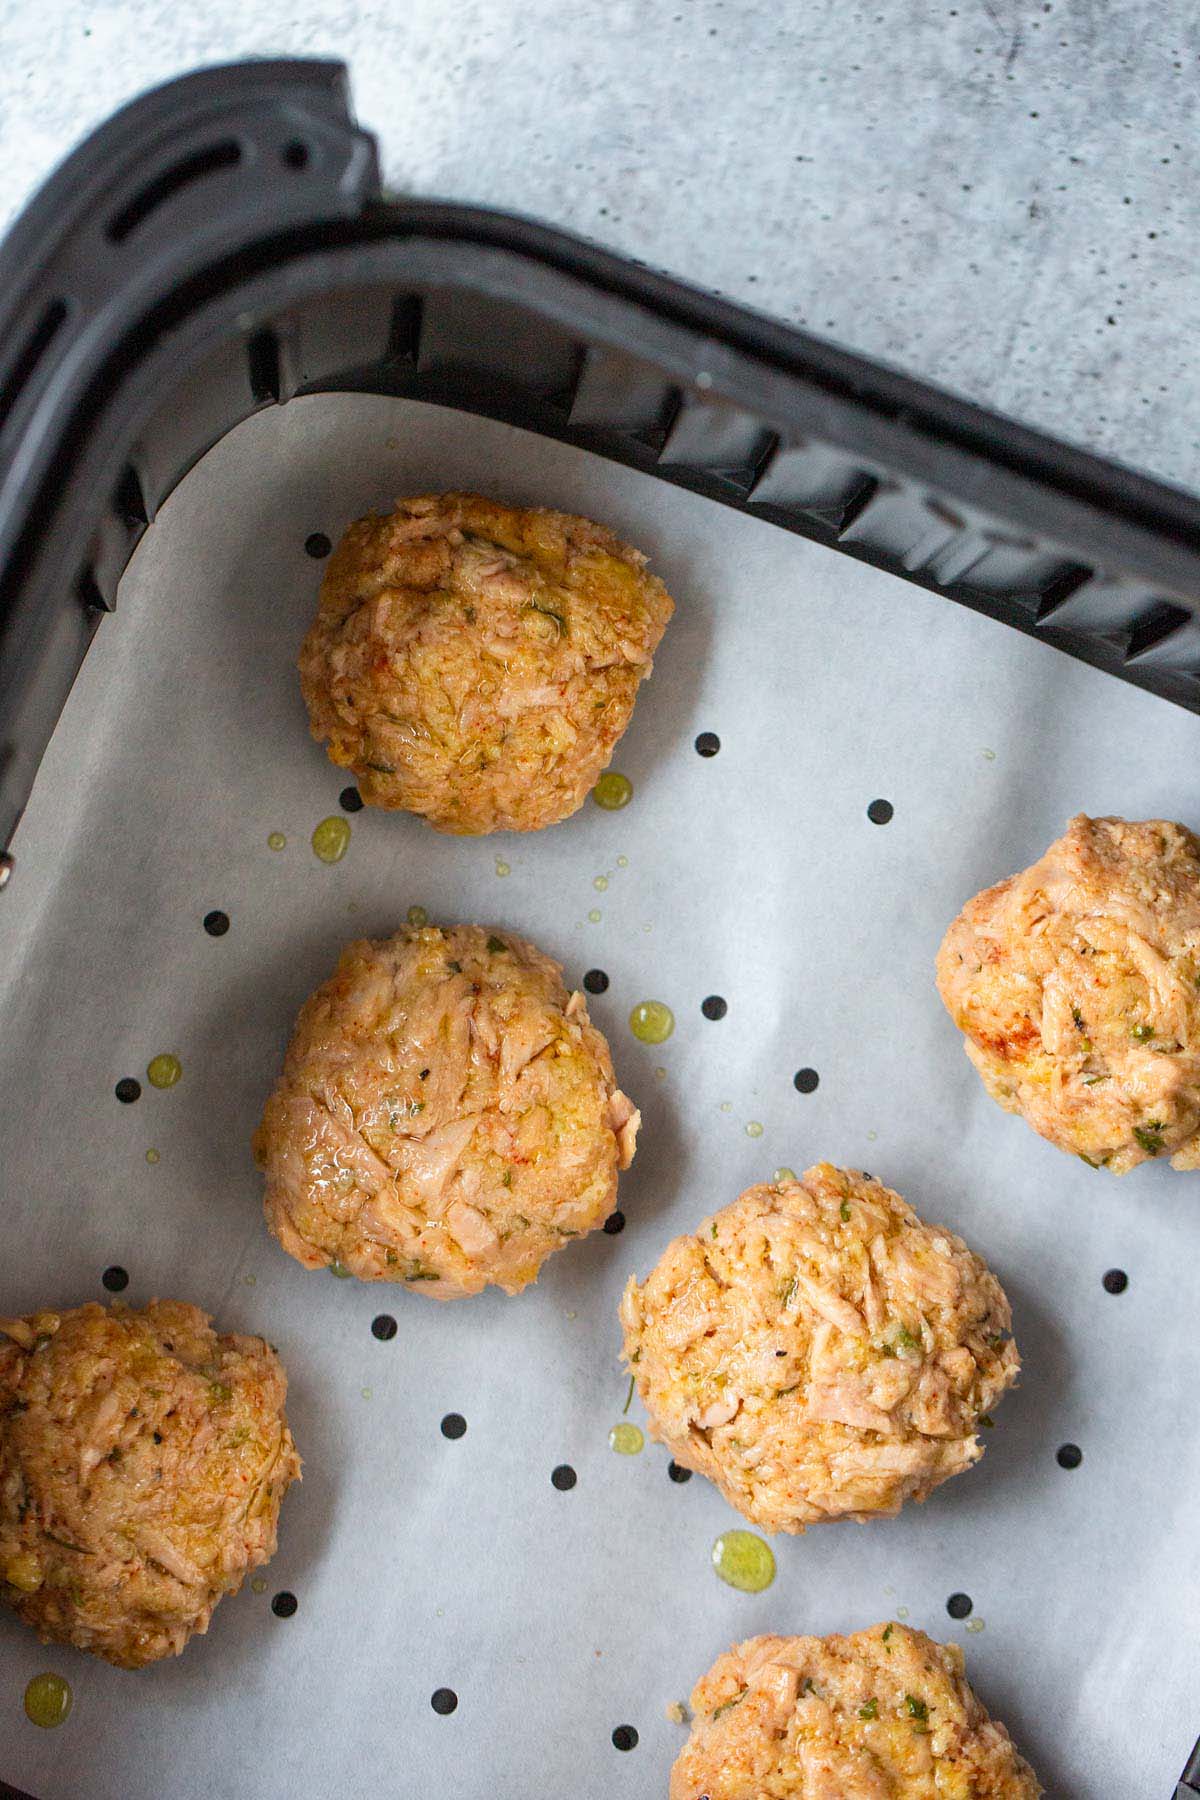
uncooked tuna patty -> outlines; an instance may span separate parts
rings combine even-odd
[[[1182,826],[1161,819],[1139,823],[1080,815],[1032,867],[975,896],[949,928],[937,958],[937,988],[989,1093],[1005,1110],[1022,1115],[1040,1135],[1093,1165],[1121,1174],[1146,1160],[1165,1156],[1179,1170],[1200,1168],[1200,841]]]
[[[301,1466],[283,1413],[287,1379],[276,1353],[258,1337],[216,1334],[199,1309],[179,1301],[153,1301],[142,1311],[95,1305],[0,1321],[0,1594],[44,1640],[74,1644],[124,1668],[135,1668],[179,1652],[192,1634],[205,1631],[217,1601],[274,1552],[280,1501]]]
[[[608,1044],[590,1022],[581,993],[567,994],[558,965],[513,933],[469,927],[404,929],[388,940],[347,945],[334,974],[304,1005],[254,1144],[266,1177],[265,1216],[284,1248],[310,1269],[335,1264],[364,1279],[397,1281],[440,1300],[475,1293],[491,1282],[512,1294],[534,1280],[547,1255],[601,1224],[614,1207],[618,1172],[631,1161],[640,1116],[616,1086]]]
[[[924,1224],[901,1198],[871,1176],[822,1163],[795,1178],[758,1186],[669,1245],[643,1286],[631,1278],[621,1305],[625,1351],[655,1435],[669,1447],[675,1461],[712,1479],[735,1508],[767,1530],[797,1532],[818,1521],[896,1513],[906,1499],[919,1500],[982,1455],[976,1427],[1016,1378],[1019,1366],[1007,1297],[981,1260],[948,1230]]]
[[[674,606],[662,583],[645,571],[645,558],[602,527],[580,518],[540,509],[518,510],[469,493],[403,499],[389,517],[368,516],[351,525],[328,564],[315,620],[300,651],[301,682],[312,729],[335,763],[352,770],[368,804],[417,812],[439,830],[461,834],[537,829],[574,813],[613,754]]]
[[[721,1656],[692,1692],[692,1734],[672,1769],[669,1800],[1037,1800],[1044,1790],[1000,1723],[991,1719],[963,1676],[963,1653],[896,1622],[846,1636],[753,1638]]]

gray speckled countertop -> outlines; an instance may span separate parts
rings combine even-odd
[[[79,136],[140,89],[201,64],[260,53],[335,55],[349,61],[359,117],[379,133],[391,185],[538,215],[1183,485],[1200,488],[1200,360],[1193,348],[1200,308],[1194,233],[1200,224],[1200,12],[1191,0],[877,0],[867,6],[812,0],[436,0],[341,0],[209,0],[200,8],[146,0],[0,0],[0,223],[6,221]]]

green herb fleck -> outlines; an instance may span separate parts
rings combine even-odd
[[[513,1184],[514,1173],[512,1168],[506,1168],[503,1173],[501,1179],[501,1185],[510,1190]]]
[[[792,1278],[781,1291],[782,1306],[787,1307],[796,1290],[797,1284],[796,1279]]]
[[[1103,1164],[1083,1153],[1078,1153],[1079,1159],[1092,1169],[1100,1169]]]
[[[504,953],[508,947],[505,942],[495,935],[490,935],[487,941],[487,949],[489,953],[494,954]]]
[[[1090,1087],[1110,1079],[1109,1074],[1098,1074],[1085,1077],[1083,1079],[1084,1084]]]
[[[1165,1147],[1165,1141],[1162,1135],[1164,1127],[1161,1121],[1150,1121],[1144,1126],[1134,1126],[1133,1133],[1135,1139],[1148,1156],[1154,1157],[1160,1154]]]
[[[859,1719],[870,1721],[878,1718],[878,1701],[873,1697],[858,1710]]]
[[[982,1428],[987,1429],[994,1429],[994,1422],[990,1415],[984,1414],[980,1416],[979,1423]]]
[[[1078,1007],[1072,1007],[1072,1016],[1075,1027],[1080,1033],[1084,1033],[1086,1028],[1082,1013]]]
[[[396,773],[395,766],[382,762],[368,761],[365,766],[372,771],[387,775],[392,775]]]
[[[626,1399],[622,1410],[624,1415],[628,1414],[632,1400],[635,1386],[635,1378],[630,1374]]]
[[[1155,1033],[1153,1025],[1142,1023],[1131,1028],[1130,1035],[1139,1042],[1144,1042],[1154,1037]]]
[[[426,1281],[440,1279],[436,1272],[418,1268],[404,1276],[404,1281],[409,1282]]]
[[[231,1390],[228,1385],[220,1381],[210,1381],[211,1397],[214,1403],[222,1403],[228,1401],[231,1397]]]
[[[806,1678],[800,1691],[805,1694],[816,1694],[816,1688],[811,1678]]]
[[[891,1636],[894,1628],[890,1622],[884,1629],[882,1633],[881,1641],[886,1644]]]
[[[918,1351],[921,1347],[920,1340],[913,1335],[902,1323],[892,1341],[893,1348],[896,1353]]]
[[[928,1721],[928,1706],[923,1700],[911,1694],[906,1694],[905,1703],[909,1717],[922,1722]]]
[[[849,1205],[846,1201],[842,1201],[839,1211],[842,1222],[849,1222],[851,1215],[851,1211]]]
[[[462,973],[462,967],[461,963],[455,960],[450,960],[447,964],[447,969],[452,972],[457,973]]]
[[[711,1226],[710,1237],[716,1239],[718,1232],[717,1223],[714,1221]]]
[[[718,1706],[710,1716],[710,1721],[714,1722],[742,1701],[746,1696],[746,1689],[732,1698]]]

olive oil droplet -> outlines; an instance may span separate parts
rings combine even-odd
[[[777,1183],[792,1181],[796,1181],[797,1178],[794,1170],[787,1166],[783,1166],[775,1170],[773,1180]]]
[[[251,1589],[255,1594],[261,1594],[265,1592],[268,1584],[266,1578],[260,1575],[257,1575],[252,1578],[250,1583]]]
[[[624,869],[629,866],[629,858],[624,855],[619,855],[616,860],[618,868]]]
[[[729,1585],[743,1592],[756,1593],[764,1591],[774,1581],[776,1568],[773,1552],[763,1539],[752,1533],[742,1530],[731,1530],[720,1535],[712,1546],[712,1564],[717,1575]]]
[[[286,837],[282,832],[276,831],[272,831],[268,836],[267,841],[268,847],[273,851],[282,851],[286,845]]]
[[[624,1421],[615,1425],[610,1431],[608,1438],[610,1449],[621,1455],[629,1456],[639,1454],[644,1448],[644,1435],[640,1427],[630,1421]]]
[[[334,1259],[327,1265],[330,1273],[339,1279],[346,1279],[350,1277],[351,1272],[340,1260]]]
[[[762,1136],[764,1128],[761,1122],[757,1121],[751,1121],[746,1124],[745,1129],[746,1135],[752,1138],[758,1138]]]
[[[343,858],[350,842],[351,830],[349,822],[341,815],[330,815],[319,823],[313,831],[311,840],[312,848],[318,859],[327,864],[335,864]]]
[[[179,1058],[173,1054],[163,1053],[154,1057],[147,1066],[147,1077],[152,1086],[159,1089],[168,1089],[176,1085],[181,1078],[182,1068]]]
[[[507,877],[511,872],[511,868],[508,862],[497,857],[495,864],[495,870],[496,876],[500,878]]]
[[[146,1149],[145,1159],[148,1164],[152,1166],[157,1164],[160,1160],[160,1152],[154,1147]]]
[[[408,910],[406,915],[408,924],[415,928],[424,928],[428,923],[428,912],[422,905],[412,905]]]
[[[610,770],[603,773],[598,779],[593,790],[593,798],[596,804],[605,810],[618,810],[627,805],[632,797],[633,790],[631,781],[625,775]]]
[[[673,1033],[675,1020],[670,1008],[660,1001],[651,1000],[642,1002],[633,1008],[629,1017],[630,1028],[634,1036],[644,1043],[657,1045],[666,1041]]]
[[[24,1705],[27,1716],[36,1725],[48,1729],[63,1724],[70,1713],[73,1697],[69,1682],[51,1671],[34,1676],[25,1687]]]
[[[602,918],[601,910],[593,908],[588,912],[588,921],[594,924],[600,922]]]
[[[606,891],[609,885],[608,878],[603,875],[599,875],[594,878],[593,883],[594,888],[600,892]]]

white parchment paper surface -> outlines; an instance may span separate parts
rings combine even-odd
[[[0,1775],[45,1800],[279,1800],[352,1794],[468,1800],[663,1796],[683,1732],[664,1715],[728,1643],[757,1631],[849,1631],[894,1614],[967,1648],[969,1675],[1058,1797],[1167,1800],[1200,1725],[1196,1266],[1200,1180],[1156,1166],[1116,1181],[1056,1152],[988,1102],[934,993],[932,959],[943,928],[969,894],[1034,859],[1075,810],[1200,821],[1200,720],[937,597],[648,477],[487,421],[384,398],[323,395],[262,413],[222,442],[184,481],[142,543],[72,695],[15,843],[18,871],[1,901],[0,1312],[100,1298],[107,1264],[129,1269],[128,1301],[180,1296],[280,1346],[305,1480],[287,1499],[265,1593],[241,1592],[177,1661],[128,1675],[0,1620]],[[822,1158],[869,1168],[984,1254],[1011,1293],[1025,1378],[1000,1409],[983,1464],[899,1519],[776,1539],[777,1581],[756,1598],[729,1590],[708,1566],[712,1538],[739,1520],[706,1482],[671,1483],[660,1447],[626,1459],[606,1446],[625,1399],[615,1307],[628,1272],[646,1273],[668,1238],[776,1169]],[[522,931],[564,962],[570,982],[601,967],[612,985],[589,1003],[645,1126],[619,1201],[629,1223],[553,1257],[535,1290],[441,1306],[414,1292],[303,1273],[266,1234],[248,1141],[299,1005],[352,935],[388,933],[416,903],[438,921],[479,921]],[[321,575],[303,542],[399,495],[461,485],[595,515],[648,552],[679,607],[615,760],[635,798],[529,837],[447,840],[405,815],[356,814],[345,861],[325,867],[308,842],[347,780],[309,739],[293,664]],[[21,1711],[25,1681],[46,1667],[68,1676],[76,1698],[66,1726],[39,1732]],[[676,1033],[656,1049],[629,1034],[630,1007],[650,997],[674,1008]],[[161,1050],[182,1058],[182,1082],[158,1093],[143,1072]],[[974,1633],[946,1616],[951,1592],[972,1595]],[[134,1106],[112,1095],[124,1074],[144,1081]],[[233,922],[221,939],[201,929],[213,907]],[[400,1324],[388,1343],[369,1330],[381,1310]],[[429,1705],[443,1685],[460,1699],[449,1718]],[[269,1608],[284,1587],[300,1602],[289,1620]],[[610,1733],[628,1722],[640,1743],[622,1755]],[[1103,1291],[1108,1267],[1129,1272],[1124,1295]],[[1084,1451],[1074,1472],[1055,1463],[1063,1441]],[[468,1420],[460,1441],[439,1432],[448,1411]],[[570,1493],[550,1485],[558,1463],[579,1473]],[[882,828],[865,814],[875,797],[896,809]],[[698,732],[719,734],[719,756],[696,755]],[[729,1002],[719,1023],[700,1014],[709,993]],[[792,1085],[801,1066],[820,1072],[813,1094]]]

